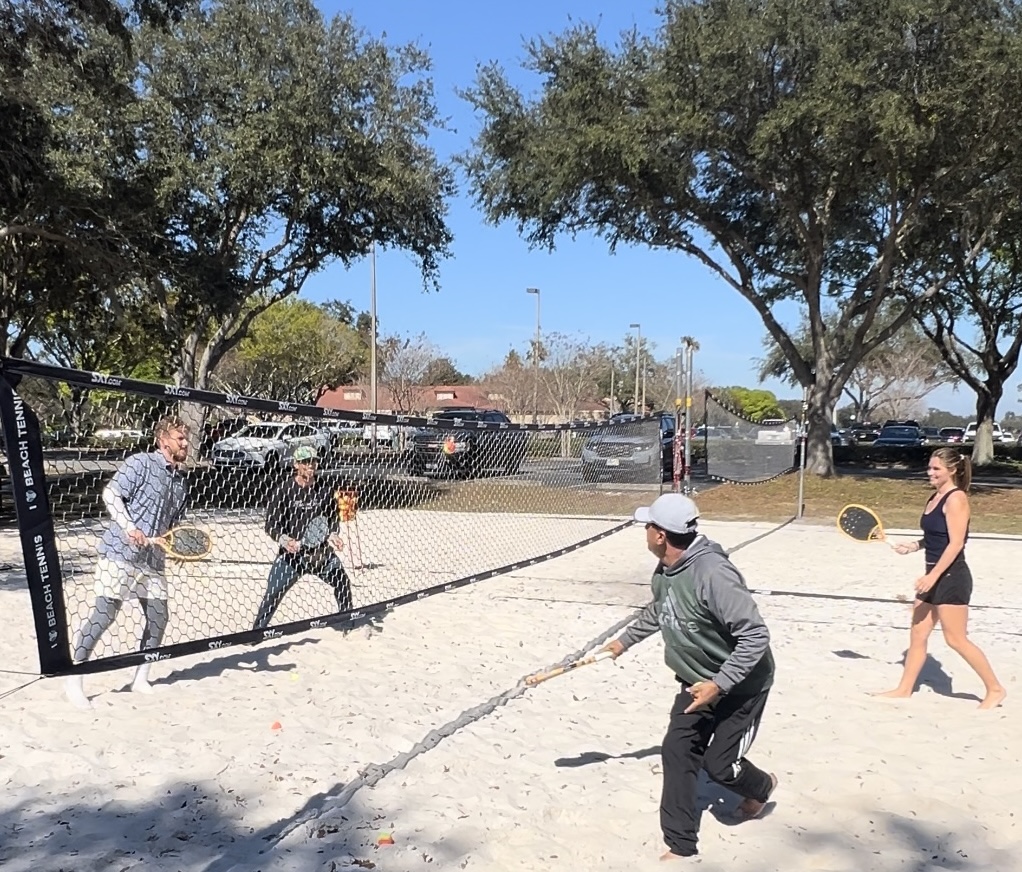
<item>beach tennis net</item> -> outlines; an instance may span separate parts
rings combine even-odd
[[[662,492],[664,450],[658,417],[572,424],[516,424],[497,410],[439,410],[421,417],[363,413],[165,385],[11,358],[3,360],[0,395],[5,447],[43,675],[91,672],[263,640],[333,625],[344,628],[381,616],[395,607],[564,554],[626,527],[634,510]],[[211,540],[210,553],[179,561],[156,541],[168,528],[196,527]]]

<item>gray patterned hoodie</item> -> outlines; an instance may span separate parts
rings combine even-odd
[[[774,667],[769,632],[739,570],[733,565],[720,545],[700,535],[673,566],[658,565],[652,579],[653,601],[619,639],[625,650],[660,629],[665,642],[665,661],[682,683],[688,685],[700,681],[714,681],[723,694],[752,695],[769,688],[773,683]]]

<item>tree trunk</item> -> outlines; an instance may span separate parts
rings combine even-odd
[[[835,405],[835,399],[828,387],[817,383],[812,386],[809,393],[807,413],[808,435],[806,446],[806,471],[822,477],[832,477],[835,473],[831,435],[832,418]]]
[[[203,440],[207,409],[203,404],[192,402],[181,402],[175,411],[186,424],[189,434],[189,455],[192,462],[198,460]],[[200,337],[197,330],[192,330],[187,335],[179,350],[178,365],[175,375],[175,385],[182,387],[194,387],[205,388],[197,383],[196,374],[198,351]],[[167,412],[173,411],[168,407]]]
[[[178,354],[178,363],[175,374],[175,385],[182,387],[196,387],[196,373],[197,355],[200,339],[198,331],[190,331],[183,341]]]
[[[65,417],[74,442],[78,442],[86,434],[88,429],[85,419],[89,397],[88,392],[74,386],[70,392],[70,400],[68,405],[65,409]]]
[[[992,383],[988,378],[986,385],[986,390],[977,391],[977,429],[971,458],[973,466],[984,466],[994,461],[993,426],[997,407],[1003,393],[1003,384]]]

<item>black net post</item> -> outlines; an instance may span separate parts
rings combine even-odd
[[[0,416],[3,426],[4,442],[27,580],[33,612],[41,674],[49,676],[66,672],[71,665],[61,567],[47,487],[47,479],[39,423],[34,413],[15,390],[16,378],[11,378],[5,368],[0,376]]]
[[[709,462],[709,434],[710,430],[709,421],[709,412],[712,393],[707,388],[704,392],[703,436],[703,455],[706,466],[707,474],[709,474],[710,465]]]

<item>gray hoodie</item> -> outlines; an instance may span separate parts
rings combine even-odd
[[[653,601],[619,639],[626,649],[660,629],[665,643],[665,661],[681,682],[713,681],[724,694],[751,695],[769,688],[773,682],[774,668],[769,632],[741,575],[719,544],[700,535],[676,564],[668,567],[659,563],[652,578]]]

